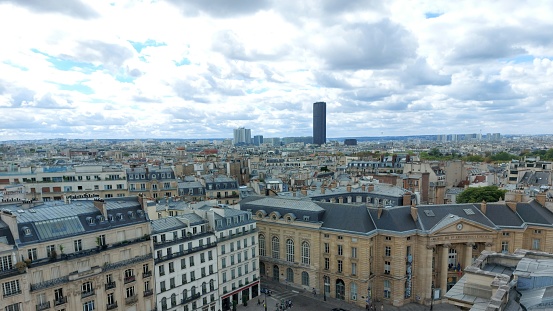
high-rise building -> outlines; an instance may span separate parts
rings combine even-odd
[[[326,142],[326,102],[317,102],[313,104],[313,144],[321,145]]]
[[[263,145],[263,135],[255,135],[253,138],[253,144],[257,146],[261,145],[262,143]]]
[[[234,129],[234,139],[233,141],[234,145],[245,144],[250,144],[251,142],[251,129],[247,129],[243,127],[239,127],[241,128]]]

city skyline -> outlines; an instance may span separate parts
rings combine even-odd
[[[60,138],[74,139],[231,138],[235,128],[245,127],[264,137],[312,136],[312,104],[321,100],[327,103],[326,137],[408,136],[459,133],[548,134],[553,116],[553,95],[551,91],[553,46],[549,30],[553,24],[553,4],[543,0],[522,5],[519,1],[485,2],[414,1],[366,2],[301,1],[213,2],[168,0],[147,2],[69,1],[42,2],[0,0],[0,26],[9,30],[2,34],[4,44],[0,54],[0,141]]]

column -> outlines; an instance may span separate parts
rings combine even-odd
[[[424,291],[430,291],[429,295],[422,297],[425,299],[425,303],[431,304],[430,299],[432,299],[432,283],[434,275],[434,270],[432,266],[433,258],[433,254],[435,246],[433,245],[426,245],[426,254],[424,263],[419,262],[417,267],[419,267],[419,273],[424,272],[421,274],[416,274],[425,276],[424,280],[421,282],[423,285]],[[420,271],[422,264],[424,264],[424,270]]]
[[[473,246],[476,244],[472,242],[467,242],[469,243],[466,243],[465,257],[465,261],[464,268],[465,269],[471,265],[472,263],[472,256]]]
[[[447,291],[448,266],[448,260],[450,244],[445,244],[443,245],[442,246],[441,262],[440,285],[440,290],[441,288],[440,296],[442,299]]]

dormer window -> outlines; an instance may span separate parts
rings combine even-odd
[[[95,223],[95,219],[91,217],[87,217],[86,219],[88,224],[90,225],[94,225]]]
[[[113,222],[114,220],[114,218],[112,214],[109,214],[108,217],[108,221]]]
[[[117,220],[123,220],[123,215],[121,213],[117,213],[116,216]]]
[[[30,228],[26,227],[21,228],[23,229],[23,232],[25,236],[29,236],[31,235],[31,231]]]
[[[100,222],[100,223],[105,221],[105,217],[102,215],[100,215],[96,217],[97,221]]]
[[[130,211],[126,214],[128,214],[128,216],[130,219],[134,219],[135,218],[134,213],[135,212]]]

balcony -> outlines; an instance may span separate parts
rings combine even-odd
[[[192,235],[191,233],[189,236],[177,238],[177,239],[170,240],[158,241],[154,242],[154,248],[156,249],[171,245],[181,243],[179,242],[210,236],[214,235],[213,234],[212,232],[202,232]]]
[[[93,290],[89,290],[91,291],[83,292],[81,294],[81,298],[83,299],[91,296],[95,294],[95,291]]]
[[[184,304],[196,299],[200,298],[201,296],[201,294],[199,293],[195,293],[188,297],[181,299],[181,304]]]
[[[16,292],[15,290],[7,293],[5,291],[3,295],[4,298],[20,294],[23,292],[21,290],[17,290]]]
[[[152,271],[148,271],[143,273],[143,278],[151,277],[152,275]]]
[[[117,302],[115,302],[111,304],[107,304],[106,306],[106,310],[111,310],[117,308],[118,306]]]
[[[59,306],[64,304],[67,303],[67,296],[62,296],[64,297],[61,297],[56,300],[54,300],[54,306]]]
[[[105,290],[107,290],[112,289],[116,287],[116,282],[110,282],[106,284],[105,285]]]
[[[188,254],[200,251],[208,248],[215,247],[217,243],[216,242],[212,242],[207,244],[182,251],[174,253],[172,253],[168,255],[156,258],[155,259],[155,263],[158,263],[162,262],[178,257]]]
[[[136,280],[135,276],[128,276],[124,278],[124,284],[130,283],[135,281]]]
[[[46,302],[44,302],[36,305],[36,311],[40,311],[45,310],[50,308],[50,302],[48,301]]]
[[[137,295],[133,295],[133,296],[125,298],[125,303],[126,305],[130,305],[136,303],[138,301],[138,297]]]
[[[145,290],[144,293],[143,297],[144,295],[144,297],[151,296],[153,294],[153,290],[151,289],[147,290]]]

